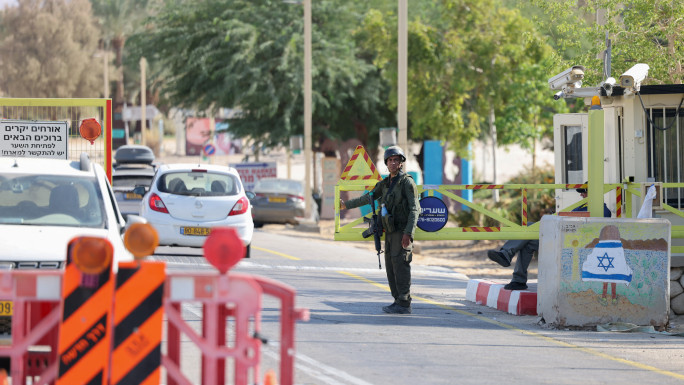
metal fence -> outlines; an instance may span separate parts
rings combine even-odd
[[[78,160],[81,153],[87,153],[91,160],[102,165],[111,181],[112,157],[112,106],[111,99],[44,99],[22,98],[0,98],[0,119],[7,120],[40,121],[54,121],[67,122],[68,130],[67,159]],[[80,123],[86,119],[95,119],[102,126],[102,133],[92,142],[81,137],[79,133]]]

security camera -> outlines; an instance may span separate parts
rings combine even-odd
[[[607,96],[611,96],[613,91],[613,87],[614,87],[616,83],[616,79],[612,77],[608,77],[601,85],[601,87],[605,92]]]
[[[581,87],[582,80],[584,77],[585,66],[573,66],[549,79],[548,81],[550,89],[555,90],[563,90],[567,88],[577,88]]]
[[[565,97],[565,95],[563,91],[559,91],[555,94],[554,95],[554,100],[559,100],[561,98]]]
[[[648,75],[648,71],[650,67],[646,64],[640,63],[635,65],[628,70],[619,77],[621,87],[635,91],[639,91],[641,83],[646,77]]]

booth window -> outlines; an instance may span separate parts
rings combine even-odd
[[[563,126],[563,136],[565,152],[564,163],[564,182],[567,184],[580,184],[584,183],[585,179],[583,176],[582,147],[582,139],[581,126],[578,125],[574,126]]]
[[[646,118],[647,133],[648,165],[648,177],[655,181],[666,183],[684,183],[684,149],[682,145],[684,141],[684,109],[680,109],[679,115],[676,108],[652,108],[646,110],[653,124]],[[684,208],[684,188],[663,188],[663,202],[676,208]]]

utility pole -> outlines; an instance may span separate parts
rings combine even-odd
[[[141,144],[146,146],[146,140],[145,136],[146,128],[146,72],[146,61],[143,56],[140,60],[141,82]]]
[[[398,109],[397,113],[398,127],[398,143],[405,153],[407,158],[409,158],[409,152],[407,136],[407,18],[407,7],[408,0],[398,0],[398,91]]]
[[[311,173],[312,153],[312,75],[311,71],[312,63],[312,34],[311,25],[312,21],[311,8],[311,0],[304,0],[304,52],[304,104],[304,146],[305,168],[305,217],[309,218],[312,213]]]

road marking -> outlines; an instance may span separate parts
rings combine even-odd
[[[684,379],[684,375],[669,371],[660,369],[653,366],[609,355],[593,349],[584,347],[569,343],[532,331],[526,330],[472,313],[422,297],[414,296],[413,298],[429,304],[467,316],[504,328],[517,331],[527,335],[570,348],[592,355],[631,366],[663,375],[679,379]],[[336,271],[341,274],[367,283],[386,291],[390,291],[388,286],[343,270]],[[284,256],[291,259],[297,258],[266,249],[260,249],[260,250]]]
[[[252,248],[253,249],[270,253],[292,260],[300,260],[302,259],[293,256],[272,250],[259,247],[255,246],[251,246]]]
[[[346,372],[324,364],[321,362],[300,353],[295,353],[295,365],[298,370],[305,373],[319,381],[318,383],[330,385],[345,385],[349,384],[360,385],[373,385]],[[277,361],[280,359],[279,350],[279,343],[276,341],[269,341],[268,345],[264,346],[262,353]]]

